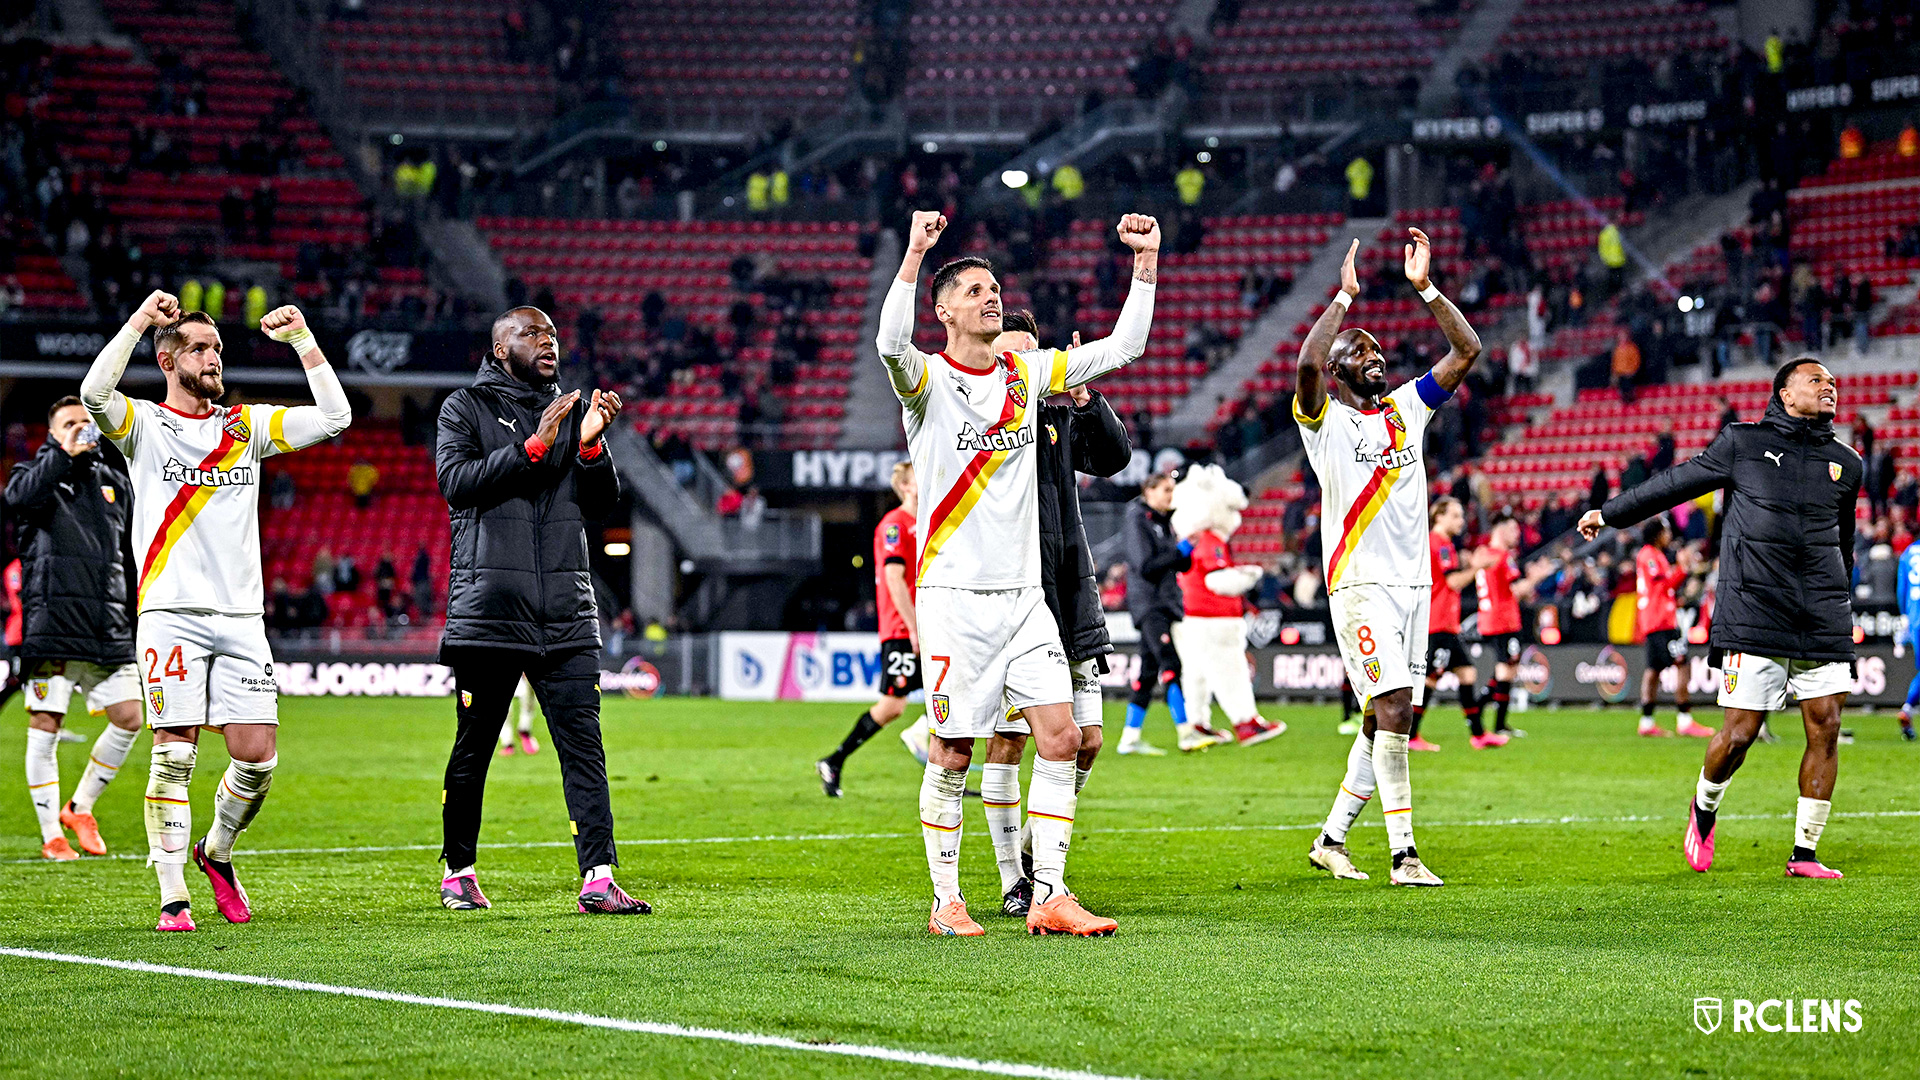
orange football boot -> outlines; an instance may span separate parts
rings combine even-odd
[[[74,810],[71,801],[61,808],[59,820],[62,827],[73,832],[78,838],[81,849],[91,855],[102,856],[107,854],[107,849],[100,835],[96,818],[90,813],[83,814]]]
[[[1061,933],[1079,936],[1111,936],[1117,930],[1117,923],[1111,919],[1092,915],[1083,908],[1072,894],[1061,893],[1042,904],[1034,905],[1027,915],[1027,929],[1030,934],[1042,935],[1052,933]]]
[[[77,860],[81,857],[72,847],[65,836],[60,836],[44,843],[42,851],[43,857],[49,860],[58,861],[68,861]]]
[[[959,936],[983,936],[985,932],[983,927],[969,916],[963,899],[957,899],[943,906],[938,905],[937,898],[929,920],[929,931],[936,935]]]

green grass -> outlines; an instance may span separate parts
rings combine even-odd
[[[989,933],[983,940],[935,939],[925,932],[928,890],[916,816],[919,769],[887,732],[851,761],[844,800],[823,799],[810,767],[850,726],[854,707],[610,699],[605,717],[618,832],[624,840],[898,833],[894,836],[624,845],[623,884],[659,908],[651,919],[591,919],[570,913],[575,870],[569,847],[487,848],[479,865],[493,911],[458,915],[437,906],[438,791],[453,719],[449,701],[285,700],[279,770],[270,800],[237,857],[258,912],[246,927],[222,923],[196,871],[198,934],[155,935],[155,881],[137,859],[41,864],[29,802],[17,787],[0,812],[0,945],[440,996],[1146,1077],[1911,1076],[1920,1008],[1917,755],[1887,718],[1853,718],[1860,742],[1843,750],[1837,815],[1829,827],[1822,855],[1849,875],[1840,883],[1782,879],[1791,823],[1794,800],[1800,736],[1755,749],[1729,794],[1713,873],[1687,872],[1679,852],[1680,814],[1701,762],[1699,741],[1636,739],[1628,712],[1531,712],[1516,719],[1533,734],[1501,752],[1471,753],[1452,708],[1429,722],[1445,752],[1415,756],[1416,825],[1422,852],[1448,886],[1418,893],[1385,886],[1385,836],[1371,807],[1351,843],[1371,883],[1332,882],[1310,870],[1302,855],[1339,779],[1347,748],[1330,709],[1275,709],[1294,729],[1274,743],[1183,759],[1103,758],[1082,801],[1069,879],[1088,906],[1121,922],[1111,940],[1034,939],[992,913],[998,884],[977,801],[968,804],[962,878]],[[955,1076],[949,1071],[0,956],[0,1006],[12,1019],[0,1074],[46,1076]],[[1866,1026],[1858,1035],[1697,1033],[1691,1007],[1696,996],[1860,999]],[[525,844],[567,841],[555,756],[495,760],[483,843]],[[146,738],[97,811],[115,853],[142,853]],[[195,789],[196,834],[204,830],[223,753],[213,737],[204,742]],[[269,849],[413,845],[423,850],[269,855]],[[19,762],[24,738],[15,719],[0,742],[0,761]],[[65,745],[62,782],[71,790],[87,747]]]

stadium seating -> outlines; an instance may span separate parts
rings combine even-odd
[[[477,0],[374,0],[366,5],[365,18],[337,18],[328,23],[326,43],[344,86],[362,111],[400,116],[402,109],[456,123],[500,123],[529,127],[551,119],[557,94],[547,57],[515,59],[506,39],[505,5]]]
[[[780,442],[801,448],[832,444],[839,431],[865,299],[870,263],[857,252],[858,227],[852,222],[813,223],[608,221],[489,217],[477,222],[508,270],[534,289],[551,288],[557,303],[567,310],[596,309],[606,320],[600,344],[620,357],[630,355],[641,339],[643,298],[658,291],[672,312],[713,332],[720,347],[734,349],[746,383],[768,371],[777,317],[767,311],[761,295],[736,292],[728,271],[736,257],[771,257],[784,280],[826,282],[837,299],[808,310],[804,319],[822,343],[817,363],[801,365],[794,380],[769,387],[785,407]],[[692,383],[673,386],[666,397],[633,402],[642,431],[677,432],[698,449],[720,450],[740,446],[739,401],[722,396],[721,370],[694,369]],[[728,311],[742,297],[757,307],[752,341],[735,342]]]
[[[271,591],[274,579],[284,579],[297,594],[311,581],[313,558],[324,546],[336,560],[350,554],[362,579],[360,589],[328,597],[328,628],[379,628],[384,621],[375,610],[374,570],[384,553],[394,560],[402,592],[410,590],[409,576],[415,555],[423,546],[431,556],[436,614],[414,625],[437,626],[446,595],[450,541],[446,502],[438,492],[432,459],[426,447],[405,445],[396,426],[362,418],[340,437],[296,453],[270,458],[264,469],[269,492],[280,472],[292,477],[297,495],[291,509],[275,510],[263,497],[261,534],[264,585]],[[358,509],[348,491],[348,469],[361,460],[379,469],[379,484],[368,509]]]
[[[861,25],[860,5],[852,0],[712,0],[697,4],[670,3],[663,0],[626,0],[619,21],[620,48],[634,82],[635,96],[684,123],[717,123],[768,128],[778,119],[794,119],[837,109],[852,92],[854,55]]]
[[[1360,85],[1388,87],[1411,75],[1423,75],[1460,27],[1461,14],[1421,16],[1413,0],[1382,0],[1376,3],[1305,3],[1294,0],[1246,0],[1235,23],[1219,29],[1203,67],[1210,91],[1230,95],[1261,95],[1310,87]]]
[[[230,258],[275,262],[290,279],[302,244],[361,250],[368,242],[367,218],[358,189],[344,172],[344,161],[311,117],[292,104],[296,91],[265,57],[238,36],[234,6],[221,0],[189,0],[164,7],[156,0],[107,0],[103,5],[118,27],[138,36],[149,57],[178,57],[181,76],[165,79],[160,67],[125,50],[101,46],[56,46],[59,68],[50,113],[68,156],[89,183],[99,183],[99,194],[128,244],[138,244],[149,258],[171,254],[199,260],[216,251]],[[292,160],[270,180],[277,198],[272,232],[263,243],[251,227],[233,239],[222,233],[218,202],[232,189],[250,198],[264,177],[232,170],[232,155],[250,142],[273,143],[285,136]],[[133,142],[142,133],[164,133],[176,146],[174,168],[134,167]],[[192,72],[204,75],[205,108],[160,108],[165,92],[184,99],[193,96]],[[85,307],[85,300],[67,299],[56,306]]]
[[[1026,117],[1036,96],[1048,114],[1069,113],[1090,89],[1109,97],[1131,93],[1127,77],[1129,62],[1141,53],[1179,6],[1170,0],[1058,0],[1039,7],[1014,0],[959,0],[918,10],[909,23],[915,69],[905,95],[910,115],[935,122],[946,120],[950,102],[960,124],[975,123],[994,98],[1004,98]]]
[[[1725,49],[1727,41],[1705,3],[1690,2],[1623,4],[1596,4],[1578,0],[1528,0],[1499,43],[1507,50],[1532,54],[1564,70],[1579,68],[1596,61],[1635,55],[1653,62],[1682,50],[1707,51]]]

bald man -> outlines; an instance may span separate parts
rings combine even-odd
[[[581,880],[577,911],[598,914],[649,914],[650,905],[627,895],[611,878],[617,860],[599,716],[599,630],[583,524],[608,514],[618,496],[618,480],[601,439],[623,405],[616,394],[558,390],[559,335],[550,317],[535,307],[511,308],[493,323],[491,355],[472,384],[449,395],[439,417],[436,463],[440,490],[448,503],[452,529],[451,574],[441,660],[454,670],[458,728],[445,778],[442,904],[452,911],[480,910],[491,906],[478,886],[475,865],[485,781],[497,734],[522,674],[526,676],[540,702],[559,761]]]

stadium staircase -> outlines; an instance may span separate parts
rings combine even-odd
[[[1464,65],[1479,62],[1493,53],[1499,41],[1524,6],[1526,0],[1479,0],[1445,52],[1436,58],[1421,87],[1418,105],[1430,113],[1443,108],[1455,95],[1455,77]]]
[[[895,277],[905,245],[897,229],[884,229],[878,234],[859,336],[856,342],[843,428],[838,446],[842,449],[890,449],[900,445],[903,436],[900,406],[885,370],[875,350],[881,307]]]

